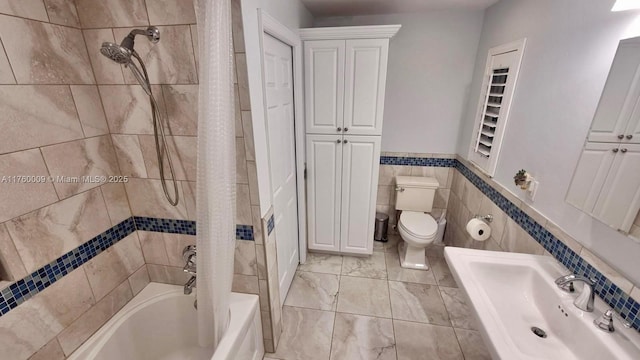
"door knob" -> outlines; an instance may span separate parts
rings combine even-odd
[[[345,127],[344,130],[344,132],[347,132],[348,131],[348,127]]]
[[[343,142],[345,144],[349,143],[347,142],[349,141],[345,139]]]
[[[336,143],[340,144],[341,142],[341,141],[339,138],[336,142]]]
[[[342,129],[341,127],[337,127],[337,131],[339,132],[343,130]]]
[[[627,140],[628,139],[632,139],[633,137],[633,135],[626,135]]]
[[[620,150],[617,148],[613,149],[612,148],[612,152],[616,153]]]
[[[620,151],[623,153],[626,153],[627,151],[627,149],[626,148],[622,148]]]
[[[625,135],[621,134],[617,136],[619,140],[620,139],[623,139],[625,137],[623,136]]]

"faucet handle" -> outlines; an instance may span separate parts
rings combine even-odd
[[[615,331],[615,329],[613,323],[613,310],[609,309],[598,318],[593,321],[594,325],[599,329],[603,331],[611,333]]]

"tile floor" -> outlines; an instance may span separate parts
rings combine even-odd
[[[397,249],[398,235],[391,235],[388,243],[376,242],[373,255],[365,258],[309,253],[306,263],[299,266],[283,307],[283,333],[276,352],[267,354],[264,359],[299,360],[356,360],[360,359],[401,360],[436,359],[491,359],[476,328],[475,320],[465,304],[464,295],[458,288],[442,255],[442,247],[434,247],[426,252],[430,271],[411,270],[400,267]]]

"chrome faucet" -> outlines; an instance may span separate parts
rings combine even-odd
[[[194,274],[187,282],[184,286],[184,293],[185,295],[189,295],[192,293],[194,285],[195,285],[196,277]]]
[[[184,294],[187,295],[191,294],[196,281],[196,259],[197,251],[195,245],[188,245],[183,250],[183,257],[185,264],[183,271],[187,273],[192,275],[184,286]]]
[[[583,282],[584,286],[582,291],[574,301],[574,305],[581,310],[588,312],[592,312],[594,308],[595,293],[593,287],[596,283],[596,281],[580,275],[570,274],[561,277],[555,280],[557,286],[564,291],[573,292],[573,282]]]
[[[593,321],[594,325],[601,330],[611,333],[615,331],[613,320],[614,317],[617,317],[625,328],[630,328],[631,324],[614,312],[613,309],[608,309],[597,319]]]

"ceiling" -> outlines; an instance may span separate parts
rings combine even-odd
[[[399,13],[418,12],[424,12],[437,10],[456,9],[485,9],[500,0],[301,0],[315,17],[338,16],[346,16]]]

